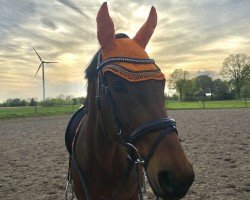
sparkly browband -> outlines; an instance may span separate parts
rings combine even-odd
[[[131,82],[136,82],[148,80],[152,79],[155,80],[164,80],[165,76],[155,64],[155,62],[153,59],[145,58],[138,58],[118,57],[113,57],[109,58],[104,61],[102,61],[102,56],[100,51],[98,56],[97,67],[97,71],[102,70],[103,73],[108,72],[108,71],[113,73]],[[128,67],[132,65],[130,64],[135,64],[133,66],[138,65],[145,66],[143,71],[141,70],[135,71]],[[154,66],[152,69],[152,65]]]
[[[164,80],[165,78],[164,74],[159,70],[149,71],[138,72],[134,72],[126,70],[122,67],[117,65],[107,65],[102,69],[103,73],[107,72],[111,72],[131,82],[136,82],[143,81],[151,79],[156,80]]]
[[[135,63],[133,64],[155,64],[155,61],[152,59],[141,59],[135,58],[137,59],[132,58],[120,57],[114,57],[110,58],[102,62],[99,61],[101,59],[99,58],[98,57],[98,63],[99,63],[97,67],[97,70],[101,69],[108,64],[116,62]],[[100,57],[100,53],[99,56]]]

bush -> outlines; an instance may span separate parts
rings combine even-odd
[[[179,95],[178,94],[174,94],[171,96],[164,95],[164,99],[165,101],[170,100],[175,100],[173,101],[178,100],[179,100]]]
[[[70,105],[72,104],[72,100],[70,99],[71,100],[67,99],[67,100],[59,98],[47,98],[45,101],[41,102],[41,105],[44,106],[59,106],[66,105]]]
[[[13,98],[15,99],[7,99],[3,104],[3,106],[8,107],[14,107],[25,106],[29,105],[28,101],[18,98]]]
[[[44,101],[39,104],[42,106],[59,106],[70,105],[74,105],[83,104],[83,103],[85,99],[86,98],[81,97],[75,98],[71,98],[70,96],[66,96],[66,97],[62,95],[58,96],[60,97],[54,98],[48,98]]]
[[[47,98],[46,100],[39,103],[36,99],[37,98],[31,98],[29,101],[18,98],[10,99],[8,99],[0,105],[0,107],[10,107],[27,106],[34,106],[38,105],[45,106],[57,106],[72,105],[76,105],[83,104],[85,100],[85,98],[84,97],[80,97],[74,98],[69,95],[68,96],[60,95],[58,97],[54,98]]]

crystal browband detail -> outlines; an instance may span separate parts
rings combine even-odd
[[[165,75],[159,70],[149,71],[138,72],[134,72],[128,71],[121,67],[117,65],[107,65],[102,69],[103,73],[107,72],[111,72],[131,82],[136,82],[148,80],[152,79],[155,80],[163,80],[165,79]]]

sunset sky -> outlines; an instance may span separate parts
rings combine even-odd
[[[10,98],[20,97],[26,99],[30,97],[42,98],[42,78],[41,70],[35,78],[34,76],[40,63],[32,48],[33,46],[45,61],[57,61],[59,64],[50,64],[45,66],[46,89],[46,97],[54,97],[60,94],[68,94],[76,96],[86,96],[86,81],[84,77],[84,70],[99,47],[96,37],[96,14],[103,1],[71,0],[52,0],[48,1],[36,0],[0,0],[0,90],[0,102]],[[175,69],[180,67],[195,73],[200,70],[214,71],[218,72],[222,65],[223,60],[231,53],[245,53],[250,55],[250,0],[244,0],[163,0],[147,1],[141,0],[133,1],[109,0],[108,4],[111,16],[118,32],[123,32],[133,37],[146,19],[152,4],[156,7],[158,14],[158,25],[152,38],[146,50],[152,59],[153,57],[167,77]]]

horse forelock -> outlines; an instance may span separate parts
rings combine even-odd
[[[98,55],[100,51],[99,49],[96,54],[95,54],[87,68],[86,67],[85,73],[85,77],[88,81],[93,77],[94,77],[97,72],[96,69],[97,67]],[[129,38],[126,34],[122,33],[119,33],[115,35],[116,40],[117,39],[124,38]]]

